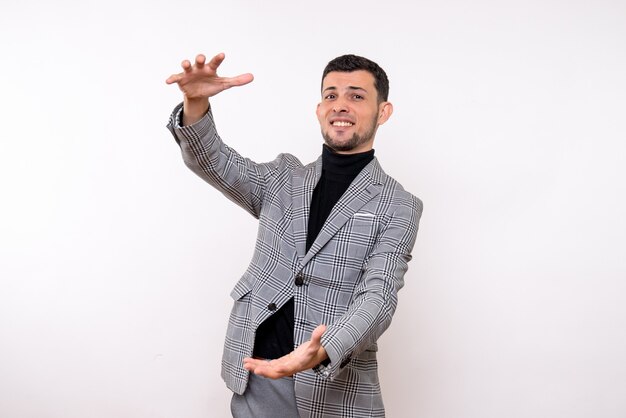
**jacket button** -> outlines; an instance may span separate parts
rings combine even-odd
[[[269,304],[267,308],[271,311],[275,311],[277,309],[277,305],[273,302]]]
[[[300,274],[298,274],[295,278],[295,285],[300,286],[302,286],[304,283],[304,279],[302,275]]]

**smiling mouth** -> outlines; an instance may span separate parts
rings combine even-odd
[[[331,123],[332,126],[339,127],[350,127],[354,125],[352,122],[344,121],[335,121]]]

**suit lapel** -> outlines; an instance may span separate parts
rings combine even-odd
[[[374,158],[357,176],[333,208],[325,223],[311,247],[302,260],[302,265],[305,265],[337,232],[355,213],[380,192],[382,183],[381,179],[383,174],[376,158]],[[306,212],[306,218],[300,218],[297,214],[298,222],[304,222],[303,244],[302,248],[298,247],[298,252],[302,254],[306,247],[306,229],[308,221],[309,209],[313,188],[308,197]]]
[[[292,224],[296,250],[301,260],[306,254],[306,244],[308,224],[312,194],[315,187],[321,175],[322,165],[322,157],[320,156],[314,163],[295,170],[293,180],[292,189],[293,209],[294,211]]]

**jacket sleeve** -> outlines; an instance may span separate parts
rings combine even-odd
[[[224,144],[217,133],[211,110],[201,119],[192,125],[181,126],[182,103],[176,107],[171,115],[167,127],[173,135],[181,149],[184,162],[194,173],[219,190],[227,197],[243,208],[255,217],[259,218],[265,191],[270,181],[275,178],[281,164],[290,155],[280,154],[273,162],[259,164],[241,156],[236,151]]]
[[[397,305],[397,293],[404,284],[404,276],[407,270],[417,233],[419,220],[422,212],[422,202],[411,195],[408,203],[399,207],[394,213],[384,229],[378,236],[373,250],[366,262],[362,280],[355,290],[352,301],[347,310],[338,320],[328,326],[322,338],[322,344],[330,360],[329,364],[317,366],[314,371],[325,378],[334,379],[350,361],[352,357],[358,355],[374,344],[390,324]]]

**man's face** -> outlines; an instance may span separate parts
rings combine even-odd
[[[388,119],[392,111],[391,103],[387,102],[378,103],[378,97],[372,74],[364,70],[360,70],[352,72],[329,72],[323,80],[322,89],[322,101],[317,107],[317,115],[320,125],[322,134],[327,145],[336,152],[345,154],[364,152],[372,149],[375,135],[377,128]]]

